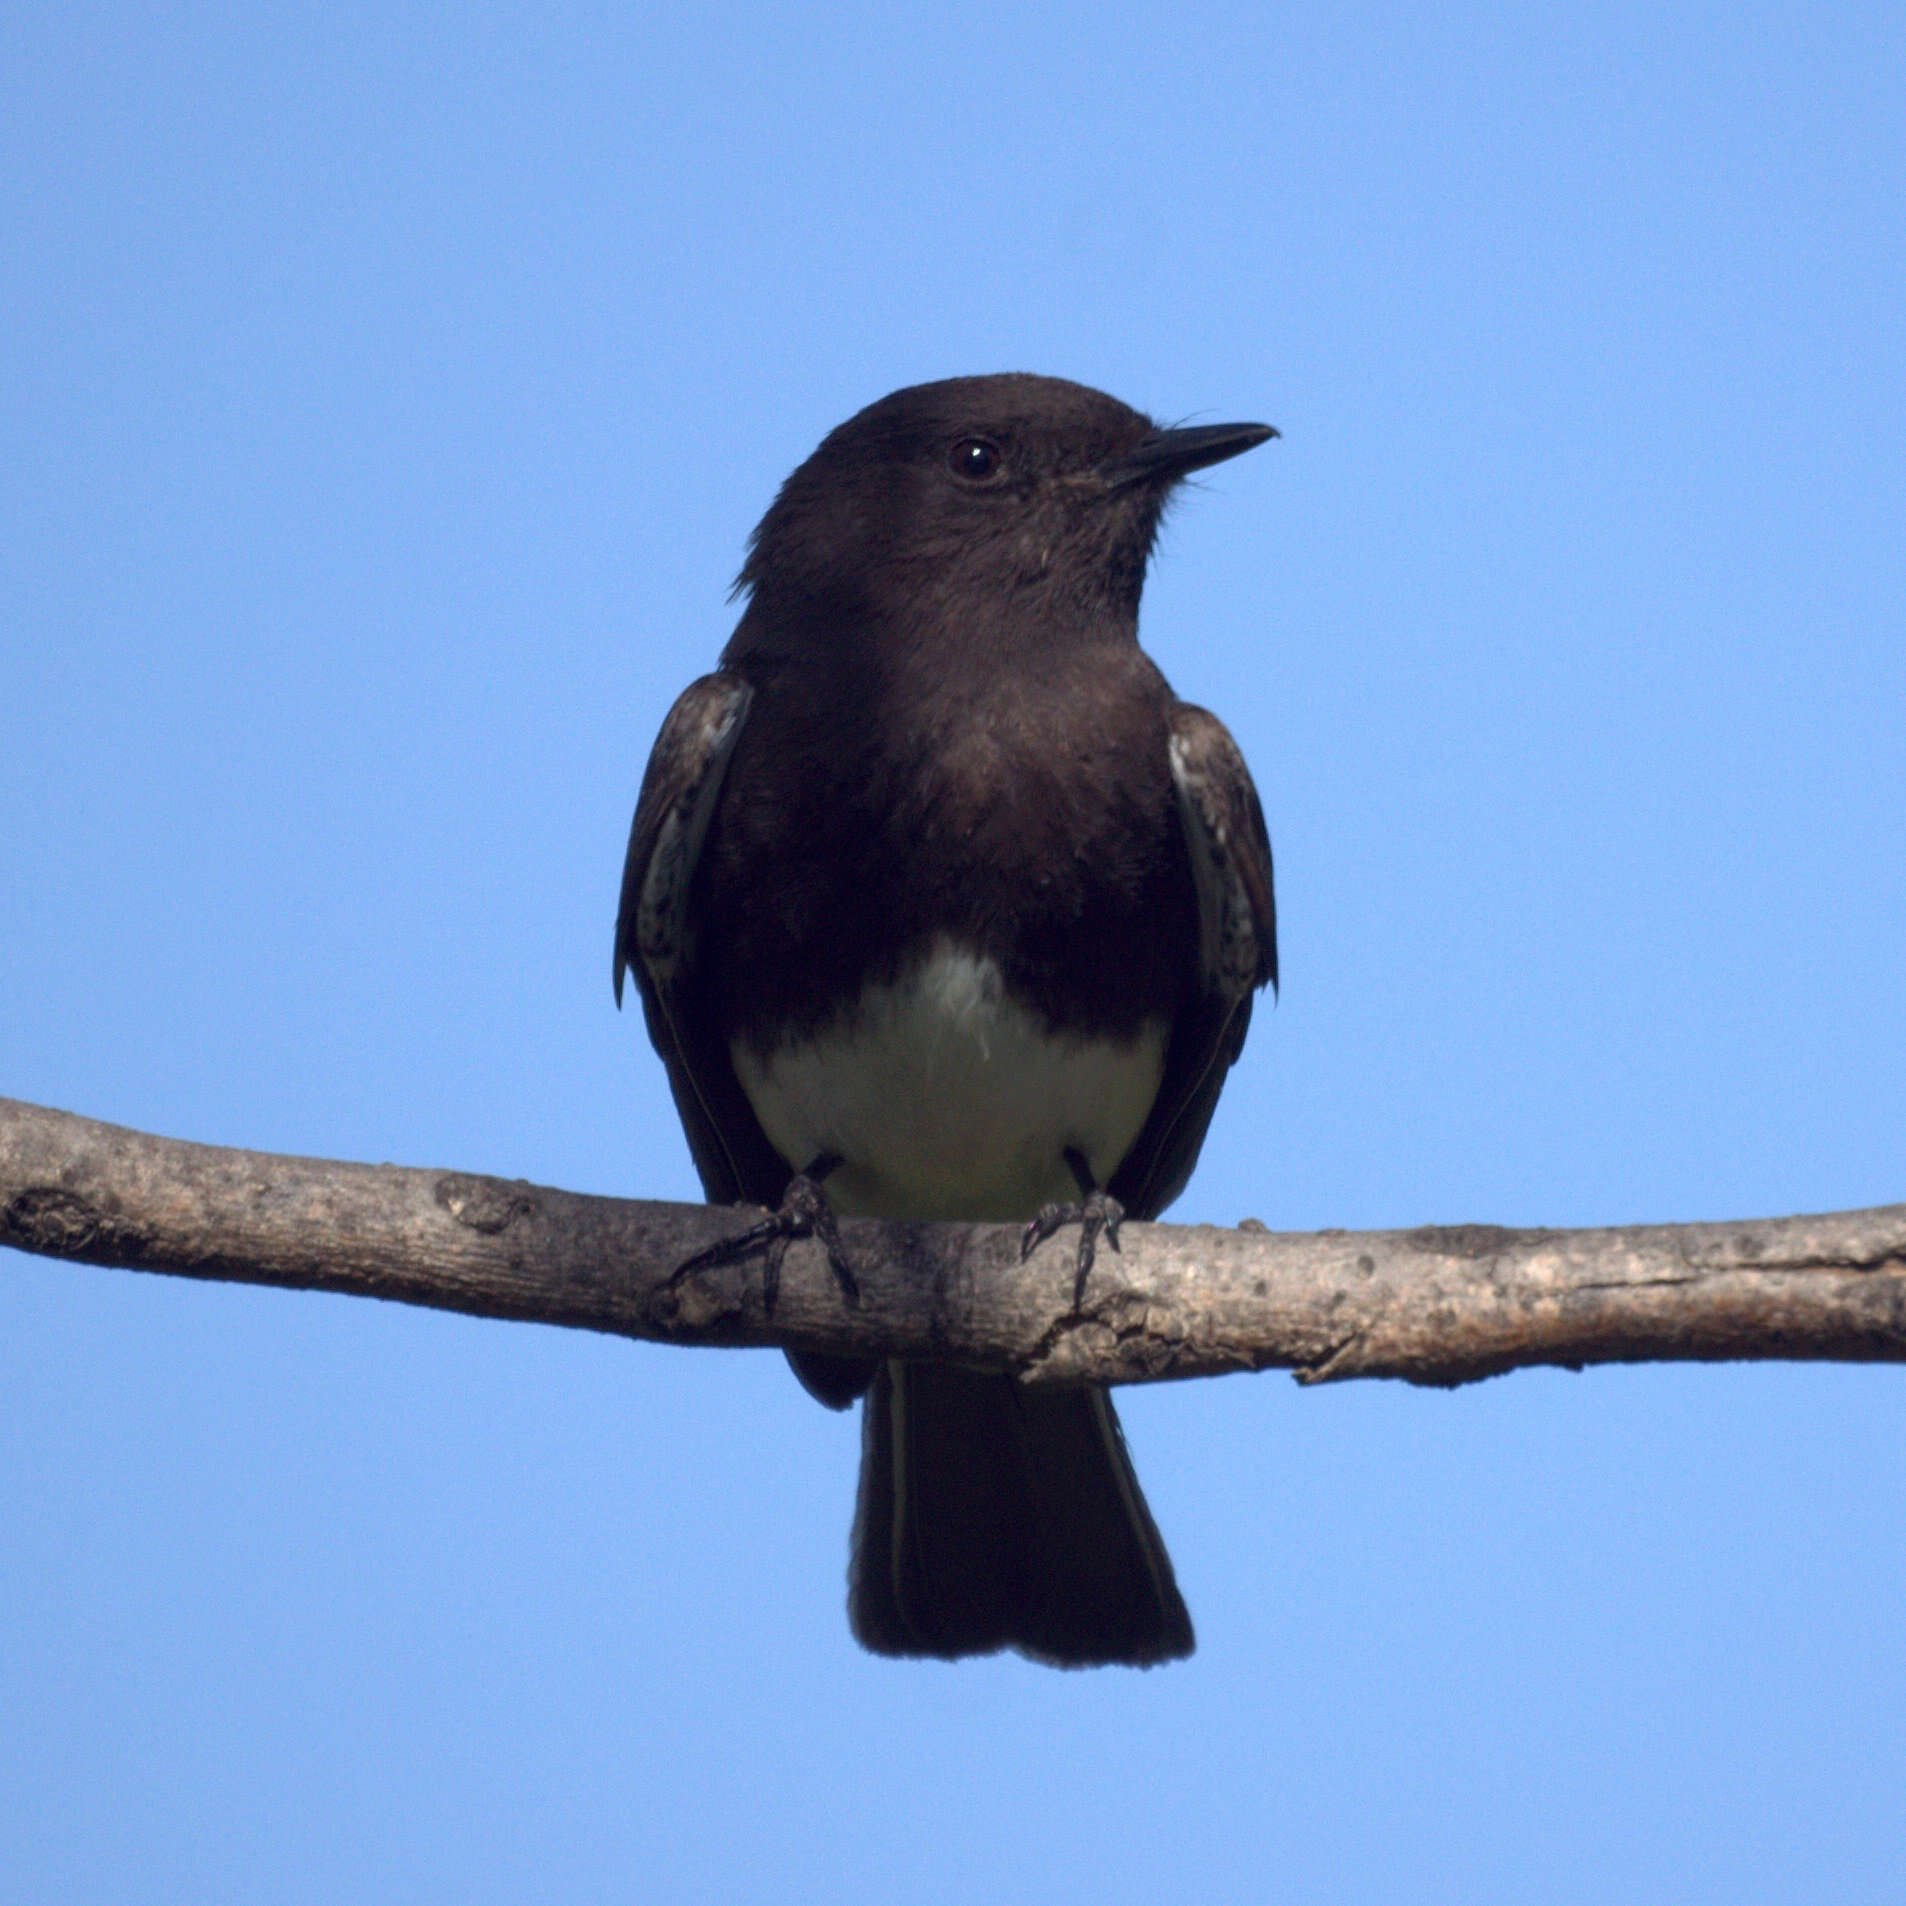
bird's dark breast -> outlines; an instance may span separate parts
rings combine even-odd
[[[893,982],[937,944],[948,943],[996,962],[1007,992],[1063,1033],[1131,1036],[1146,1019],[1171,1018],[1189,981],[1187,949],[1196,946],[1195,901],[1168,767],[1169,688],[1134,644],[986,675],[963,669],[957,683],[799,664],[759,684],[701,863],[699,966],[713,1023],[765,1051],[788,1035],[814,1031],[850,1011],[868,986]]]

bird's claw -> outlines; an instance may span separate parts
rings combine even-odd
[[[1020,1257],[1023,1263],[1039,1245],[1070,1224],[1081,1226],[1073,1298],[1074,1311],[1082,1306],[1086,1286],[1096,1255],[1098,1240],[1102,1236],[1115,1252],[1120,1250],[1118,1231],[1126,1213],[1121,1203],[1099,1187],[1084,1190],[1079,1202],[1044,1205],[1022,1234]]]
[[[820,1182],[835,1161],[822,1160],[790,1179],[779,1208],[769,1216],[691,1256],[675,1268],[668,1281],[671,1289],[693,1273],[734,1263],[766,1247],[763,1281],[764,1314],[772,1318],[778,1299],[782,1265],[791,1242],[812,1236],[821,1242],[831,1271],[848,1307],[859,1305],[860,1287],[842,1245],[836,1216]]]

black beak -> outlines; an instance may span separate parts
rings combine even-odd
[[[1136,482],[1158,480],[1175,481],[1194,471],[1236,456],[1280,435],[1274,427],[1259,423],[1236,423],[1152,431],[1128,452],[1101,465],[1100,474],[1110,488],[1121,488]]]

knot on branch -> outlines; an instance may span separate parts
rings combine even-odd
[[[86,1256],[106,1225],[100,1213],[87,1199],[60,1187],[46,1186],[25,1189],[0,1209],[0,1242],[40,1254],[77,1258]]]
[[[675,1276],[662,1281],[650,1294],[646,1307],[647,1321],[667,1337],[691,1340],[700,1338],[715,1339],[761,1313],[758,1297],[751,1307],[749,1281],[708,1270],[697,1270],[686,1276]]]
[[[527,1181],[506,1184],[494,1179],[455,1173],[442,1175],[433,1187],[434,1201],[458,1223],[485,1236],[496,1236],[537,1209],[537,1202]]]

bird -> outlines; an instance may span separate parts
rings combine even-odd
[[[1138,642],[1139,599],[1163,513],[1186,477],[1278,435],[1263,423],[1164,426],[1103,392],[1061,378],[1009,373],[944,379],[897,390],[842,422],[786,480],[753,534],[733,593],[746,604],[715,668],[685,689],[666,717],[645,771],[627,850],[613,950],[616,998],[632,973],[707,1199],[769,1210],[707,1259],[767,1251],[767,1301],[788,1238],[819,1234],[850,1299],[856,1275],[839,1246],[839,1215],[1024,1223],[1027,1248],[1076,1223],[1079,1291],[1124,1217],[1155,1219],[1189,1179],[1260,990],[1278,974],[1272,856],[1262,808],[1239,748],[1215,715],[1179,700]],[[796,1375],[820,1402],[841,1410],[864,1398],[861,1465],[849,1564],[849,1623],[875,1654],[952,1658],[1011,1650],[1051,1666],[1155,1665],[1193,1652],[1193,1624],[1104,1387],[1049,1389],[946,1363],[788,1353]]]

